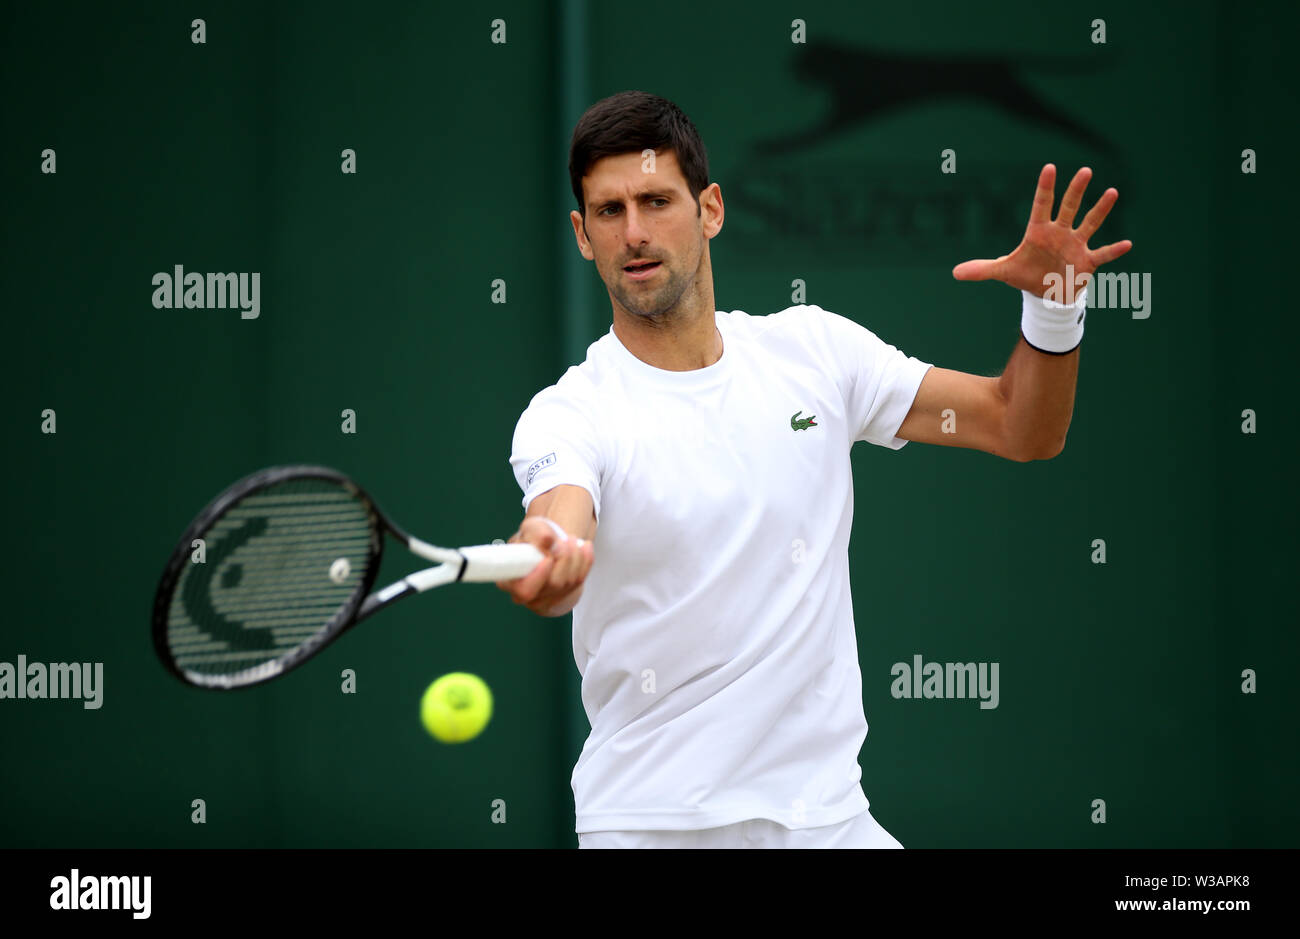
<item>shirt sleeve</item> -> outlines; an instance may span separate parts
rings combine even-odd
[[[590,406],[553,385],[535,396],[518,421],[513,438],[510,460],[515,477],[523,493],[522,505],[526,511],[533,499],[558,485],[566,484],[580,486],[591,494],[597,520],[600,514],[600,484],[601,470],[600,447]]]
[[[879,338],[873,331],[845,317],[814,306],[809,308],[823,321],[829,341],[826,349],[838,368],[850,426],[856,430],[852,439],[897,450],[902,448],[908,441],[897,436],[897,432],[910,410],[925,374],[933,365],[910,356]]]

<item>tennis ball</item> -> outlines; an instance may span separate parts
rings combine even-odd
[[[477,736],[489,722],[492,713],[493,701],[489,688],[478,676],[457,671],[438,678],[424,692],[421,702],[421,720],[428,732],[441,742],[452,743],[465,742]]]
[[[350,573],[350,563],[346,557],[340,557],[332,563],[329,573],[330,579],[336,584],[342,584],[348,577]]]

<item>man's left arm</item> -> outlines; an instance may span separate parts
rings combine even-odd
[[[912,406],[896,436],[911,441],[976,449],[1019,462],[1055,457],[1063,448],[1073,409],[1080,350],[1054,356],[1033,349],[1022,337],[1000,377],[985,377],[936,367],[927,370]]]
[[[1116,189],[1107,189],[1077,229],[1072,226],[1091,172],[1087,167],[1080,169],[1068,187],[1055,220],[1050,217],[1054,198],[1055,167],[1048,163],[1041,172],[1025,236],[1010,256],[960,263],[952,272],[958,280],[998,280],[1025,291],[1022,318],[1022,336],[1001,376],[986,377],[935,367],[928,370],[896,436],[911,441],[978,449],[1010,460],[1023,461],[1052,458],[1062,451],[1073,411],[1085,299],[1075,288],[1087,284],[1096,268],[1126,253],[1133,245],[1126,240],[1090,250],[1086,245],[1119,197]],[[1055,288],[1064,285],[1064,296]]]

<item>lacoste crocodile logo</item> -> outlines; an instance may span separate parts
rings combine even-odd
[[[790,422],[793,431],[798,431],[808,429],[808,428],[818,426],[815,422],[815,415],[804,418],[798,417],[802,412],[801,410],[792,415]]]

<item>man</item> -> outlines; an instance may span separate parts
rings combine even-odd
[[[709,243],[723,229],[724,209],[719,185],[709,182],[705,149],[693,124],[674,104],[651,94],[628,92],[599,101],[580,119],[571,142],[570,175],[578,209],[570,213],[578,248],[596,266],[612,300],[612,328],[557,383],[536,395],[516,425],[511,460],[527,513],[512,541],[528,541],[547,555],[529,575],[500,585],[517,602],[546,617],[573,612],[573,647],[591,730],[572,777],[579,847],[902,847],[871,817],[857,759],[866,731],[846,553],[854,506],[849,450],[857,439],[899,450],[908,440],[979,449],[1017,462],[1050,458],[1061,451],[1072,413],[1085,295],[1051,305],[1042,299],[1051,275],[1091,271],[1129,250],[1129,241],[1091,250],[1086,245],[1119,195],[1108,189],[1077,229],[1071,228],[1091,171],[1079,170],[1052,221],[1054,166],[1043,167],[1024,240],[1008,257],[962,263],[952,272],[960,280],[997,279],[1023,290],[1022,336],[1001,377],[983,377],[935,367],[900,352],[849,319],[806,304],[765,316],[715,310]]]

